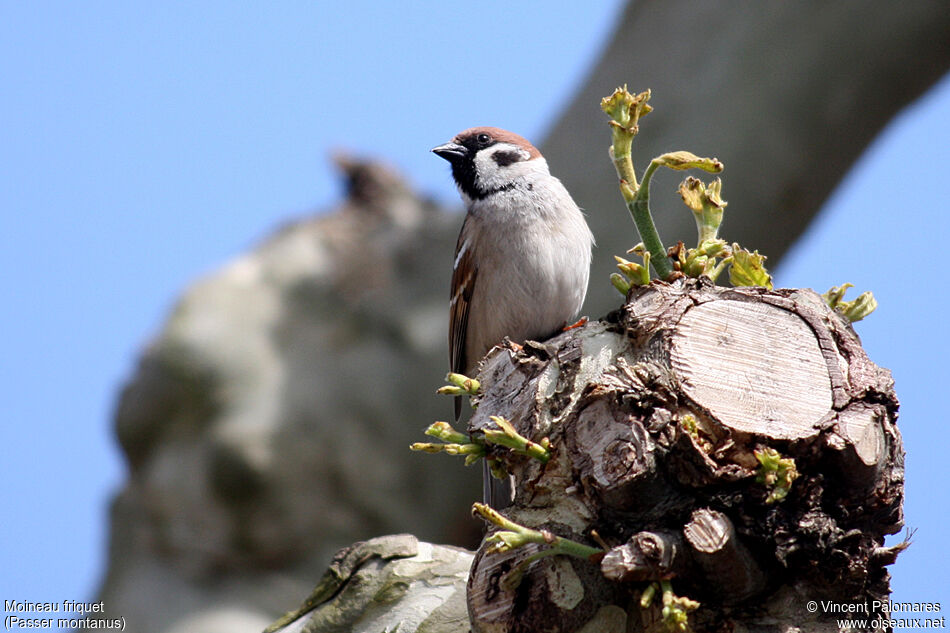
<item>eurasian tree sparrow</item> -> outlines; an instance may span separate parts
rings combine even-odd
[[[473,375],[479,360],[506,337],[519,344],[528,339],[546,339],[574,320],[583,305],[588,283],[593,237],[583,215],[561,182],[550,174],[546,161],[535,147],[519,135],[494,127],[477,127],[463,131],[448,142],[431,150],[451,164],[452,173],[467,212],[457,243],[451,285],[449,351],[451,371]],[[456,398],[456,420],[460,414],[461,400]]]

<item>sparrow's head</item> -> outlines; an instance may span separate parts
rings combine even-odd
[[[512,189],[522,182],[541,176],[549,176],[547,164],[537,148],[521,136],[496,127],[476,127],[461,132],[449,142],[432,149],[432,151],[449,162],[457,185],[462,194],[473,200],[481,199],[498,192]]]

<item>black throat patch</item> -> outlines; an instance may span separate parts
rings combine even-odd
[[[460,190],[473,200],[480,200],[500,192],[509,191],[515,187],[515,183],[509,183],[502,186],[486,190],[477,187],[476,182],[476,169],[473,161],[469,159],[452,165],[452,170],[453,176]]]
[[[471,158],[467,158],[452,164],[452,171],[453,177],[460,190],[473,199],[479,199],[485,197],[476,189],[476,171],[474,163]]]

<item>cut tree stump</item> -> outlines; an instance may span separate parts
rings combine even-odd
[[[870,362],[852,328],[813,291],[717,287],[702,279],[632,288],[621,311],[540,344],[497,347],[484,359],[478,376],[483,389],[469,427],[473,433],[492,426],[489,415],[505,416],[528,439],[550,438],[552,455],[547,464],[493,448],[514,479],[515,500],[503,513],[517,523],[597,546],[594,531],[610,549],[599,562],[555,555],[518,566],[534,549],[494,552],[482,544],[469,577],[469,611],[475,631],[662,631],[659,606],[640,609],[640,595],[650,582],[670,579],[675,593],[702,603],[689,617],[692,630],[836,631],[835,614],[808,610],[808,602],[863,603],[890,597],[888,565],[904,545],[884,548],[884,537],[902,529],[903,449],[896,423],[898,404],[890,373]],[[755,452],[769,449],[793,461],[798,473],[783,500],[770,499],[774,487],[757,479],[761,468]],[[514,583],[512,569],[524,575]]]

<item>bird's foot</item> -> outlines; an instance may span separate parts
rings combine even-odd
[[[588,317],[584,316],[586,317],[581,317],[578,321],[570,325],[566,326],[561,330],[565,332],[585,325],[588,321]]]

